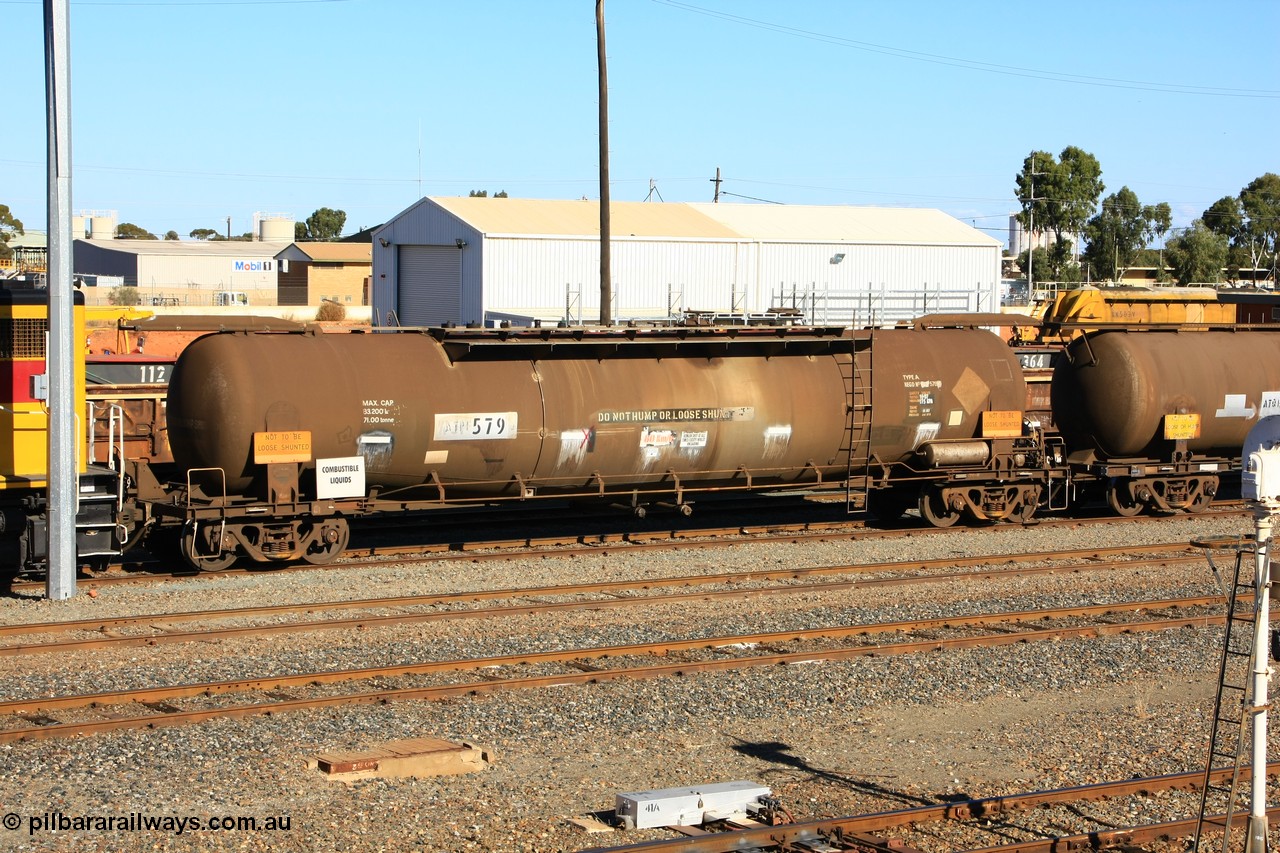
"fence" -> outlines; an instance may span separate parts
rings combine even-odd
[[[816,286],[783,285],[771,293],[771,310],[787,309],[800,314],[805,323],[820,325],[842,325],[856,327],[889,326],[927,314],[980,312],[994,310],[988,294],[976,291],[944,290],[936,286],[932,290],[925,284],[919,289],[907,290],[869,287],[865,290],[831,290]]]

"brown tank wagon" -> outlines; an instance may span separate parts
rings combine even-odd
[[[184,497],[187,551],[199,561],[216,562],[240,551],[259,559],[331,560],[348,540],[345,518],[372,512],[414,510],[449,504],[559,497],[603,498],[637,507],[661,501],[688,513],[691,496],[719,491],[843,486],[854,504],[863,505],[868,491],[893,484],[897,502],[924,504],[933,523],[953,523],[965,509],[982,519],[1031,514],[1038,498],[1037,474],[1017,469],[1029,464],[1020,408],[1027,395],[1016,354],[986,330],[953,328],[863,331],[783,328],[709,329],[676,328],[595,332],[583,330],[454,331],[333,334],[218,334],[191,343],[175,367],[168,400],[169,439],[179,470],[192,471]]]
[[[1055,371],[1053,382],[1053,408],[1065,440],[1073,450],[1070,461],[1083,473],[1106,479],[1109,503],[1121,514],[1133,514],[1148,506],[1164,510],[1183,508],[1195,511],[1205,509],[1218,488],[1221,473],[1234,468],[1246,435],[1259,418],[1280,412],[1280,334],[1239,329],[1199,331],[1103,331],[1076,339]]]
[[[80,559],[97,564],[139,541],[179,536],[185,556],[200,568],[216,569],[235,560],[329,562],[344,550],[351,518],[546,498],[592,500],[641,512],[658,505],[688,513],[693,502],[723,492],[787,489],[844,490],[847,508],[893,517],[914,506],[930,525],[1031,519],[1041,511],[1071,510],[1093,497],[1105,498],[1118,513],[1205,509],[1226,475],[1240,472],[1240,446],[1255,421],[1280,410],[1280,329],[1198,323],[1192,332],[1153,326],[1097,329],[1062,348],[1009,348],[985,329],[1006,323],[1002,315],[920,317],[910,328],[879,330],[744,325],[537,329],[410,329],[328,334],[276,324],[218,329],[191,344],[167,381],[163,353],[99,356],[82,364],[98,384],[81,401],[82,459],[93,461],[93,517],[87,519]],[[38,547],[46,521],[39,400],[33,397],[44,363],[39,334],[45,308],[14,292],[9,360],[15,380],[6,407],[29,414],[24,454],[15,450],[0,540],[0,572],[40,572],[44,558]]]

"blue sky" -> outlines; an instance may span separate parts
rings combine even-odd
[[[936,207],[1004,239],[1021,162],[1030,151],[1079,146],[1099,158],[1108,194],[1127,184],[1145,204],[1169,201],[1178,227],[1266,171],[1280,172],[1280,1],[1027,3],[800,0],[606,0],[612,198],[643,201],[653,185],[665,201],[710,201],[716,167],[722,169],[724,201]],[[248,232],[255,210],[304,218],[322,205],[347,211],[347,231],[384,222],[423,195],[465,195],[474,188],[536,198],[598,198],[595,0],[74,0],[71,4],[73,209],[109,210],[158,234],[204,227]],[[0,0],[6,38],[4,131],[0,135],[0,198],[30,229],[43,229],[46,216],[43,27],[39,0]]]

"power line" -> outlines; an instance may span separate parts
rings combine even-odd
[[[785,202],[778,201],[760,198],[744,195],[734,193],[723,190],[719,190],[719,195],[724,196],[728,196],[777,205],[785,205]]]
[[[1091,86],[1207,96],[1273,99],[1280,98],[1280,91],[1194,86],[1069,74],[1015,66],[1010,66],[916,51],[801,29],[704,8],[678,0],[652,0],[654,2],[691,12],[785,35],[913,61],[956,67],[996,74]]]

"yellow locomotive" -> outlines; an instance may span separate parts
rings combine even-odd
[[[29,286],[13,285],[0,288],[0,575],[40,569],[46,560],[47,538],[48,433],[49,415],[44,392],[48,330],[47,291]],[[85,361],[78,357],[75,361],[73,382],[78,437],[76,459],[79,482],[76,511],[77,557],[82,564],[100,563],[121,552],[123,499],[122,481],[115,458],[106,465],[93,464],[86,427]],[[83,297],[76,292],[73,311],[75,340],[85,340]]]
[[[1086,332],[1117,325],[1172,325],[1185,326],[1231,324],[1236,322],[1237,306],[1221,302],[1215,289],[1183,287],[1157,288],[1121,286],[1104,288],[1086,287],[1061,291],[1056,296],[1038,303],[1031,315],[1032,322],[1016,329],[1011,343],[1018,345],[1066,342]]]

